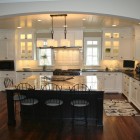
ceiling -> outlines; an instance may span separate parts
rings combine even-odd
[[[113,24],[117,25],[117,27],[127,27],[135,25],[140,25],[138,20],[124,18],[112,16],[96,15],[77,14],[68,14],[67,17],[67,24],[68,28],[80,28],[89,29],[93,28],[94,29],[98,29],[106,27],[112,27]],[[0,18],[0,29],[15,29],[20,26],[20,27],[25,28],[33,28],[38,30],[47,29],[51,28],[51,19],[50,14],[38,14],[34,15],[16,16]],[[57,16],[59,17],[54,17],[54,28],[62,28],[64,25],[64,17],[62,16]],[[42,21],[37,21],[40,20]],[[83,20],[84,19],[86,20]]]

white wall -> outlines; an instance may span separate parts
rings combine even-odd
[[[27,2],[21,3],[23,2],[13,3],[1,3],[0,6],[0,16],[14,15],[19,14],[44,13],[57,12],[63,12],[72,13],[70,12],[79,13],[90,13],[110,15],[113,15],[125,17],[137,19],[140,19],[140,9],[139,4],[140,6],[140,0],[52,0],[54,1],[38,2]],[[34,0],[30,0],[32,1]]]

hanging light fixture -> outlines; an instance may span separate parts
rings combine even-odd
[[[70,42],[66,37],[67,33],[67,29],[66,18],[67,14],[65,14],[63,15],[65,19],[64,28],[64,39],[61,39],[61,43],[60,41],[61,46],[66,47],[70,47]]]
[[[58,45],[57,41],[55,40],[54,39],[54,35],[53,37],[54,33],[53,24],[53,19],[54,15],[50,15],[52,18],[52,30],[51,31],[52,39],[48,39],[47,42],[47,46],[52,47],[57,47]]]
[[[57,47],[58,45],[57,41],[55,40],[54,39],[54,35],[53,37],[54,33],[54,31],[53,27],[54,29],[53,21],[53,17],[63,16],[64,18],[64,39],[61,39],[60,42],[60,47],[70,47],[70,40],[67,39],[67,25],[66,20],[67,14],[60,14],[56,15],[50,15],[52,18],[52,30],[51,31],[52,39],[47,40],[47,46],[52,47]],[[78,47],[82,47],[83,45],[83,44],[82,40],[75,40],[75,46]]]

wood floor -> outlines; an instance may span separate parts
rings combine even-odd
[[[0,92],[0,140],[140,140],[140,116],[134,117],[107,117],[104,113],[103,122],[104,126],[102,127],[97,127],[89,123],[87,127],[84,126],[79,124],[72,128],[72,126],[70,122],[65,122],[62,126],[58,123],[49,123],[51,124],[46,123],[42,123],[24,122],[24,123],[20,121],[18,110],[17,111],[16,120],[17,118],[17,125],[14,127],[8,127],[7,122],[7,121],[6,98],[4,93]],[[117,94],[105,94],[105,98],[110,98],[114,99],[115,98],[120,98],[118,99],[125,98],[121,95]]]

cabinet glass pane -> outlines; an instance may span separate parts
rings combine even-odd
[[[27,34],[27,39],[32,39],[32,34]]]
[[[111,33],[105,33],[105,38],[111,38]]]
[[[113,38],[119,38],[119,33],[113,33]]]
[[[107,47],[111,47],[111,41],[105,41],[105,46]]]
[[[20,37],[20,39],[25,39],[25,34],[21,34]]]
[[[117,49],[113,49],[113,54],[114,56],[118,56],[119,52],[119,50]]]
[[[113,41],[113,46],[115,47],[119,47],[119,41]]]

